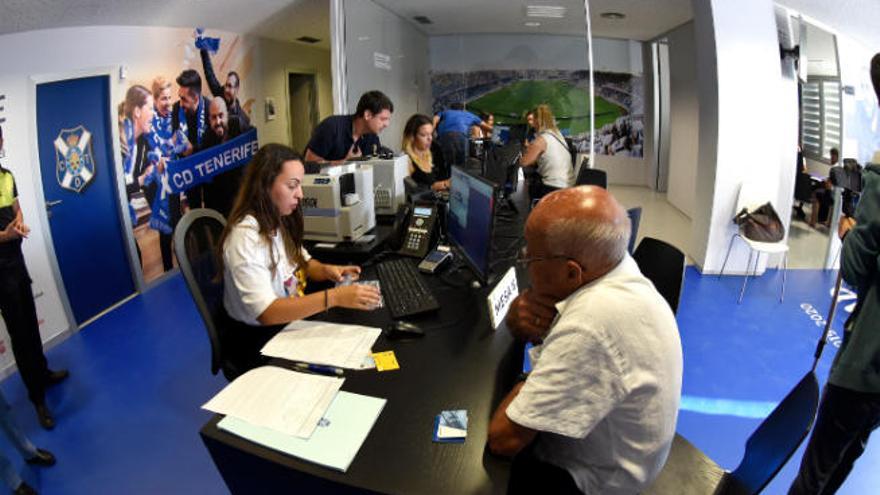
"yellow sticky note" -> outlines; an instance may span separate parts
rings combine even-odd
[[[396,370],[400,367],[393,351],[384,351],[386,352],[374,353],[372,354],[378,371],[385,371]]]

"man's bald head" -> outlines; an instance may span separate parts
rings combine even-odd
[[[228,132],[228,116],[227,105],[223,97],[213,97],[211,101],[209,109],[209,122],[211,130],[219,137],[224,138]]]
[[[602,188],[594,186],[582,186],[556,191],[544,197],[529,215],[526,226],[527,240],[543,244],[540,249],[551,256],[565,257],[576,261],[585,269],[587,278],[591,280],[600,277],[613,269],[625,256],[630,234],[630,221],[625,210],[612,195]]]

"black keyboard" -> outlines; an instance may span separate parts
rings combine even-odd
[[[411,261],[407,259],[395,259],[381,262],[377,264],[377,270],[380,281],[382,295],[385,305],[390,311],[392,318],[397,319],[439,309],[439,304],[422,279],[421,275]]]

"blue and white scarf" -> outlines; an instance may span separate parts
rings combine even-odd
[[[187,148],[188,142],[184,126],[175,132],[172,127],[172,116],[162,117],[157,110],[154,114],[151,131],[147,136],[150,150],[147,157],[152,165],[158,164],[161,158],[166,158],[166,163],[174,159]],[[150,228],[169,235],[173,230],[171,223],[169,199],[171,192],[168,180],[168,169],[161,174],[156,166],[145,181],[145,185],[155,183],[157,187],[157,193],[151,205]]]
[[[196,121],[197,125],[197,136],[196,143],[192,143],[197,147],[201,146],[202,140],[207,128],[207,124],[204,105],[204,99],[199,95],[199,103],[196,112],[197,117]],[[188,132],[188,128],[185,108],[180,104],[178,111],[178,118],[180,125],[179,129],[186,133]]]

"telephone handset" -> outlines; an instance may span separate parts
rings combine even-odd
[[[402,205],[398,213],[398,217],[395,222],[395,243],[392,247],[398,249],[399,254],[421,258],[425,256],[430,249],[435,227],[437,215],[437,210],[434,205],[426,204],[417,204],[415,205]]]

